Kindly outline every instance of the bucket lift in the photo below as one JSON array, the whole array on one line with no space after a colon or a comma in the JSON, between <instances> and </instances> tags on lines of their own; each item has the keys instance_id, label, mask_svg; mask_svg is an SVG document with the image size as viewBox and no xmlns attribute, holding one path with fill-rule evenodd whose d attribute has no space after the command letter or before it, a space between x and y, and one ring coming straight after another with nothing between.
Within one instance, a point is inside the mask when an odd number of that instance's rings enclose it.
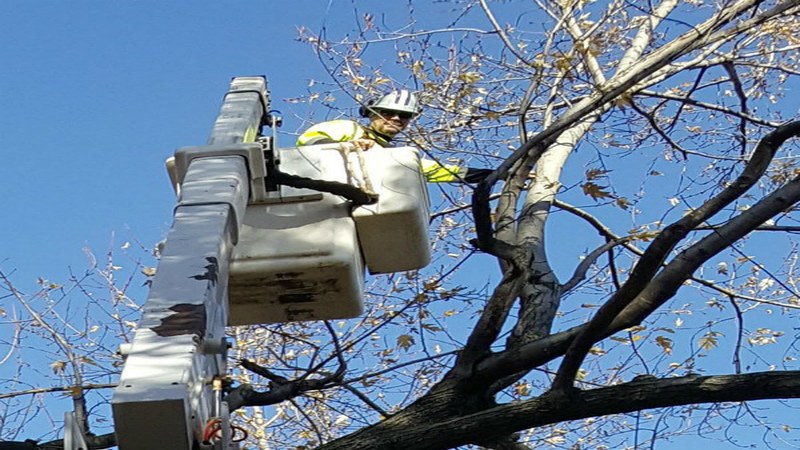
<instances>
[{"instance_id":1,"label":"bucket lift","mask_svg":"<svg viewBox=\"0 0 800 450\"><path fill-rule=\"evenodd\" d=\"M230 450L238 448L231 435L228 410L222 394L222 378L227 374L225 326L356 317L363 312L363 272L384 273L420 269L431 260L427 238L428 198L416 148L376 149L362 153L344 143L281 149L276 146L278 117L270 114L267 85L265 77L234 77L206 146L179 149L167 167L178 195L173 224L169 232L141 319L131 343L120 348L126 360L112 403L118 447L122 450ZM359 193L358 205L331 192ZM272 136L265 138L258 135L263 125L272 126ZM368 192L353 186L366 186Z\"/></svg>"}]
</instances>

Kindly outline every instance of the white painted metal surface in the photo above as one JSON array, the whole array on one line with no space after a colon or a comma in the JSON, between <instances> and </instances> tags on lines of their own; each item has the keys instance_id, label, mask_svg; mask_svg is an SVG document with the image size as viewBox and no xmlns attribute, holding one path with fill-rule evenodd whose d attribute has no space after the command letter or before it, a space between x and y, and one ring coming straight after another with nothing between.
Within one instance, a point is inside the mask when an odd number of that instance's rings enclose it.
<instances>
[{"instance_id":1,"label":"white painted metal surface","mask_svg":"<svg viewBox=\"0 0 800 450\"><path fill-rule=\"evenodd\" d=\"M237 325L356 317L363 312L363 274L365 266L374 274L423 268L430 260L428 236L428 202L426 186L421 173L418 151L412 148L371 149L363 154L371 182L379 195L379 203L355 208L342 198L325 193L320 200L298 202L298 190L282 187L282 195L288 203L248 206L239 243L234 250L230 281L231 325ZM363 186L365 182L357 154L348 153L349 167L337 144L302 147L281 152L281 170L296 175Z\"/></svg>"},{"instance_id":2,"label":"white painted metal surface","mask_svg":"<svg viewBox=\"0 0 800 450\"><path fill-rule=\"evenodd\" d=\"M388 273L419 269L426 266L430 261L431 255L428 234L429 212L429 202L426 183L421 171L419 151L410 147L373 149L365 153L367 168L376 191L380 196L377 204L358 206L352 213L366 266L370 273Z\"/></svg>"},{"instance_id":3,"label":"white painted metal surface","mask_svg":"<svg viewBox=\"0 0 800 450\"><path fill-rule=\"evenodd\" d=\"M233 450L239 447L230 440L228 413L212 390L212 380L227 374L225 328L228 321L228 278L231 252L237 241L248 199L262 200L268 197L264 183L265 168L264 147L254 142L262 125L268 122L269 100L265 77L239 77L232 80L206 146L179 152L170 175L174 183L181 182L181 187L172 227L167 237L141 320L131 343L120 349L127 356L119 384L111 401L119 450L197 450L202 449ZM213 417L224 424L222 439L212 445L203 443L203 430Z\"/></svg>"},{"instance_id":4,"label":"white painted metal surface","mask_svg":"<svg viewBox=\"0 0 800 450\"><path fill-rule=\"evenodd\" d=\"M192 162L186 175L175 215L140 323L128 352L126 363L112 401L118 445L123 450L150 450L158 448L174 450L191 450L206 421L212 416L212 396L210 384L213 377L226 374L225 354L207 354L203 352L205 340L213 341L223 338L228 314L226 296L228 266L237 228L237 211L243 211L247 201L247 167L242 157L234 156L199 159Z\"/></svg>"},{"instance_id":5,"label":"white painted metal surface","mask_svg":"<svg viewBox=\"0 0 800 450\"><path fill-rule=\"evenodd\" d=\"M421 170L419 151L411 147L386 148L376 147L362 153L365 168L360 162L356 152L348 152L346 162L338 143L301 147L296 150L308 159L318 158L322 179L364 186L370 181L379 198L377 203L354 208L351 215L355 222L360 247L366 267L370 273L388 273L419 269L427 265L430 260L430 246L428 238L429 204L427 185ZM368 177L364 177L363 168L368 172Z\"/></svg>"},{"instance_id":6,"label":"white painted metal surface","mask_svg":"<svg viewBox=\"0 0 800 450\"><path fill-rule=\"evenodd\" d=\"M363 312L362 292L364 268L360 252L354 223L350 215L352 204L339 197L303 189L280 187L280 201L272 204L252 204L247 207L239 243L234 250L230 279L231 325L235 325L346 318L356 317ZM314 179L345 182L345 178L332 179L325 176L319 152L299 152L289 150L281 152L281 169L285 172Z\"/></svg>"}]
</instances>

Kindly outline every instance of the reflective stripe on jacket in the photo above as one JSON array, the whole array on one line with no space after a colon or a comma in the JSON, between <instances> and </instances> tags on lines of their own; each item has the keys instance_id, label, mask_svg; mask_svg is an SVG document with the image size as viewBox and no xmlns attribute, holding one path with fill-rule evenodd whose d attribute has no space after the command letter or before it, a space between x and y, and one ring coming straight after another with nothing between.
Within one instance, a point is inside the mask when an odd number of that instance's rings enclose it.
<instances>
[{"instance_id":1,"label":"reflective stripe on jacket","mask_svg":"<svg viewBox=\"0 0 800 450\"><path fill-rule=\"evenodd\" d=\"M299 136L296 145L300 146L352 141L363 138L372 140L382 147L390 146L389 140L356 122L351 120L334 120L317 124L311 127ZM436 183L445 182L460 182L466 174L467 169L456 165L444 165L428 159L421 159L422 173L428 182Z\"/></svg>"}]
</instances>

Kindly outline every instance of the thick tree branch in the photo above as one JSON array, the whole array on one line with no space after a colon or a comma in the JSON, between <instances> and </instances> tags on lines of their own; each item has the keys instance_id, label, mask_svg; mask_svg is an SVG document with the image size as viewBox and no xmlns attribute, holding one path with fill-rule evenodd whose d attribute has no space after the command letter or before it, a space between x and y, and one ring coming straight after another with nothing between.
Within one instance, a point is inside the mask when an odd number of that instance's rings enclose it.
<instances>
[{"instance_id":1,"label":"thick tree branch","mask_svg":"<svg viewBox=\"0 0 800 450\"><path fill-rule=\"evenodd\" d=\"M546 244L546 225L552 205L560 185L561 172L567 160L574 150L578 142L583 139L605 110L605 107L591 113L578 123L563 132L539 159L536 165L534 176L528 190L518 222L516 241L520 246L530 253L529 264L527 268L527 281L520 291L520 307L517 321L508 340L508 346L517 346L551 333L553 321L560 305L562 294L559 290L560 284L549 262Z\"/></svg>"},{"instance_id":2,"label":"thick tree branch","mask_svg":"<svg viewBox=\"0 0 800 450\"><path fill-rule=\"evenodd\" d=\"M698 26L692 28L679 38L672 41L650 54L681 52L685 55L700 50L691 60L678 63L676 58L653 72L638 86L633 90L638 90L647 85L652 85L688 68L703 66L706 61L720 49L724 44L738 36L764 25L777 17L784 17L796 14L800 0L787 0L778 4L771 9L760 14L755 14L756 9L763 0L741 1L730 4L715 15ZM647 67L650 58L646 57L633 66L633 71L637 71ZM753 8L751 18L739 22L735 20ZM655 59L660 59L661 54Z\"/></svg>"},{"instance_id":3,"label":"thick tree branch","mask_svg":"<svg viewBox=\"0 0 800 450\"><path fill-rule=\"evenodd\" d=\"M642 292L661 266L668 254L689 232L738 198L757 182L766 170L776 151L785 140L800 133L800 121L783 125L763 138L759 143L744 170L731 185L698 208L667 227L656 237L637 263L627 280L608 302L603 305L567 351L553 383L553 389L564 390L571 388L576 374L591 345L607 335L609 326L622 311ZM772 215L746 229L747 233ZM692 275L693 269L686 276Z\"/></svg>"},{"instance_id":4,"label":"thick tree branch","mask_svg":"<svg viewBox=\"0 0 800 450\"><path fill-rule=\"evenodd\" d=\"M367 435L362 433L358 438L338 440L321 446L316 450L405 450L411 448L418 450L446 450L478 441L509 435L517 431L572 420L665 407L716 402L735 402L766 399L800 398L800 371L783 371L719 376L691 376L661 379L649 377L614 386L583 391L574 391L567 395L553 391L533 399L494 407L472 414L432 423L421 423L404 427L400 434L391 428Z\"/></svg>"},{"instance_id":5,"label":"thick tree branch","mask_svg":"<svg viewBox=\"0 0 800 450\"><path fill-rule=\"evenodd\" d=\"M629 48L622 57L618 66L622 71L633 65L642 55L651 42L653 32L658 26L674 9L678 5L678 0L665 0L660 3L652 12L648 12L638 29L636 34L632 40Z\"/></svg>"},{"instance_id":6,"label":"thick tree branch","mask_svg":"<svg viewBox=\"0 0 800 450\"><path fill-rule=\"evenodd\" d=\"M498 168L485 179L479 183L473 193L472 200L472 211L475 222L477 238L472 242L478 249L508 261L513 261L519 268L526 267L524 253L509 243L496 239L492 223L490 206L489 201L492 187L502 178L507 178L513 169L523 170L518 164L520 157L525 156L529 150L528 160L531 164L535 164L547 148L550 142L546 140L540 142L538 146L532 146L528 149L526 144L520 148L526 148L525 152L521 153L516 158L517 152L509 158L502 162Z\"/></svg>"},{"instance_id":7,"label":"thick tree branch","mask_svg":"<svg viewBox=\"0 0 800 450\"><path fill-rule=\"evenodd\" d=\"M525 271L519 271L515 266L511 266L506 269L503 278L495 289L468 339L463 350L459 355L452 370L448 375L460 378L465 378L472 375L474 364L488 354L491 346L497 338L503 327L511 306L518 295L521 287L526 282Z\"/></svg>"},{"instance_id":8,"label":"thick tree branch","mask_svg":"<svg viewBox=\"0 0 800 450\"><path fill-rule=\"evenodd\" d=\"M238 387L228 394L226 398L231 411L235 410L244 406L263 406L275 404L295 397L309 391L326 389L341 383L346 370L346 366L340 358L340 365L334 373L319 378L309 379L307 374L300 378L292 380L276 375L266 368L247 360L240 361L241 366L270 380L269 390L265 392L255 391L251 386L246 384Z\"/></svg>"},{"instance_id":9,"label":"thick tree branch","mask_svg":"<svg viewBox=\"0 0 800 450\"><path fill-rule=\"evenodd\" d=\"M790 304L747 295L720 286L715 282L702 278L691 276L689 279L728 297L732 297L752 302L767 304L783 308L800 309L799 305ZM617 240L622 238L613 232L595 217L583 210L574 206L559 200L555 200L554 205L584 220L597 230L599 234L607 240ZM751 231L775 231L793 233L800 233L800 227L788 226L778 226L760 225ZM636 255L640 256L644 253L632 244L623 242L619 244L629 251ZM709 230L717 230L721 225L701 225L694 228L696 231Z\"/></svg>"},{"instance_id":10,"label":"thick tree branch","mask_svg":"<svg viewBox=\"0 0 800 450\"><path fill-rule=\"evenodd\" d=\"M688 277L704 263L747 234L755 227L794 204L800 201L800 176L758 202L753 206L685 250L664 267L663 271L656 276L650 284L626 310L622 312L610 327L615 330L618 326L627 327L639 323L672 296Z\"/></svg>"},{"instance_id":11,"label":"thick tree branch","mask_svg":"<svg viewBox=\"0 0 800 450\"><path fill-rule=\"evenodd\" d=\"M608 336L618 331L639 323L673 295L686 279L690 279L727 296L733 296L747 300L782 307L797 308L796 305L782 304L767 300L742 295L717 286L712 282L690 276L697 267L687 264L697 260L701 264L735 240L747 234L747 229L781 212L787 205L800 199L800 181L795 181L752 207L733 220L717 228L715 232L691 247L693 252L684 251L680 257L665 265L663 270L650 285L659 286L658 292L647 289L629 307L625 309L604 334ZM572 328L523 345L493 354L480 361L476 369L475 378L481 380L492 380L537 367L563 355L569 345L581 331L585 325ZM610 238L618 238L614 234L605 229L598 222L599 231ZM562 202L560 207L570 207ZM736 230L736 235L731 235L732 230ZM670 279L667 284L667 275ZM708 243L713 242L713 247Z\"/></svg>"}]
</instances>

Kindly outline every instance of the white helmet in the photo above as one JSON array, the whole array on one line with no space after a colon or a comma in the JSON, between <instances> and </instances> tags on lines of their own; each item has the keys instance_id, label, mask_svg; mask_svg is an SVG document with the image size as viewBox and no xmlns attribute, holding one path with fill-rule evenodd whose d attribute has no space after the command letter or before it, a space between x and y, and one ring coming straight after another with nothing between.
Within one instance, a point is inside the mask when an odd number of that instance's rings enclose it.
<instances>
[{"instance_id":1,"label":"white helmet","mask_svg":"<svg viewBox=\"0 0 800 450\"><path fill-rule=\"evenodd\" d=\"M367 104L359 109L360 114L364 117L369 117L370 114L378 112L382 110L408 113L416 117L420 112L419 103L416 95L408 90L400 90L389 93L383 96L376 101L373 99L367 102Z\"/></svg>"}]
</instances>

